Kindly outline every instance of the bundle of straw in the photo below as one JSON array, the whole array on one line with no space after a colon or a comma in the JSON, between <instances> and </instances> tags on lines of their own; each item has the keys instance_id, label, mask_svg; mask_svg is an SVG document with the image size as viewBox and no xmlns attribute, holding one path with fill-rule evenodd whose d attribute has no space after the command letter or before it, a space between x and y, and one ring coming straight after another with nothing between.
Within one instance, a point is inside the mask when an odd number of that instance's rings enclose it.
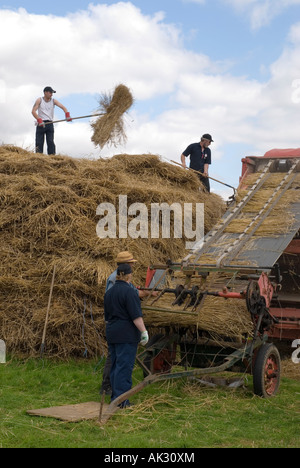
<instances>
[{"instance_id":1,"label":"bundle of straw","mask_svg":"<svg viewBox=\"0 0 300 468\"><path fill-rule=\"evenodd\" d=\"M145 322L149 328L153 324L158 327L163 327L170 326L176 329L188 327L195 330L209 332L213 337L233 338L237 341L241 341L245 335L252 335L253 329L253 324L245 300L206 295L195 309L188 304L190 300L189 296L179 305L177 304L173 305L175 298L174 292L167 292L157 299L151 299L145 302L144 310ZM200 275L185 276L182 272L178 272L167 278L168 288L173 291L178 284L185 285L189 290L194 286L199 286L199 290L218 291L227 283L230 277L220 272L210 273L204 283ZM231 282L232 291L238 292L241 285L238 283Z\"/></svg>"},{"instance_id":2,"label":"bundle of straw","mask_svg":"<svg viewBox=\"0 0 300 468\"><path fill-rule=\"evenodd\" d=\"M124 127L123 116L133 104L133 98L129 89L125 85L121 84L115 88L113 95L103 94L100 99L100 105L99 112L103 113L104 115L100 117L93 123L91 125L94 131L91 140L102 149L108 143L116 146L119 144L126 142L126 135Z\"/></svg>"}]
</instances>

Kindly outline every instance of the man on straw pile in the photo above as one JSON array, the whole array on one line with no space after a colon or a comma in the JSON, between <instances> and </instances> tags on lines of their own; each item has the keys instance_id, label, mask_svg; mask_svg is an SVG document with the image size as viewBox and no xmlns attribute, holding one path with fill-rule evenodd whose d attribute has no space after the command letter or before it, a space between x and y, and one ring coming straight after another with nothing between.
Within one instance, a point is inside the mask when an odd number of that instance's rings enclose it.
<instances>
[{"instance_id":1,"label":"man on straw pile","mask_svg":"<svg viewBox=\"0 0 300 468\"><path fill-rule=\"evenodd\" d=\"M105 293L112 288L116 282L117 276L118 267L124 264L129 264L132 270L137 261L134 258L131 252L127 251L121 251L116 258L117 267L107 280ZM100 390L100 394L105 393L110 395L112 391L111 386L110 376L111 368L111 357L109 351L108 354L105 365L103 373L103 377L102 384ZM140 290L135 287L130 281L129 286L134 290L137 296L142 299L152 293L145 290ZM159 293L154 291L152 295L156 295Z\"/></svg>"},{"instance_id":2,"label":"man on straw pile","mask_svg":"<svg viewBox=\"0 0 300 468\"><path fill-rule=\"evenodd\" d=\"M45 136L46 136L47 147L47 151L48 155L55 155L56 151L54 140L54 126L52 122L54 118L54 107L56 106L62 109L65 113L65 117L68 122L72 121L70 114L65 106L58 101L52 97L53 93L57 93L49 85L43 89L44 96L37 99L34 105L32 110L32 114L37 121L36 134L36 153L43 153L44 144Z\"/></svg>"},{"instance_id":3,"label":"man on straw pile","mask_svg":"<svg viewBox=\"0 0 300 468\"><path fill-rule=\"evenodd\" d=\"M211 162L211 151L209 147L213 140L211 134L204 134L201 138L199 143L193 143L188 146L181 156L181 162L183 167L186 167L186 157L190 156L190 168L198 172L199 172L199 177L207 192L210 192L210 185L208 175L208 169Z\"/></svg>"},{"instance_id":4,"label":"man on straw pile","mask_svg":"<svg viewBox=\"0 0 300 468\"><path fill-rule=\"evenodd\" d=\"M112 390L111 401L115 400L119 396L131 389L132 385L132 373L135 362L138 344L146 345L149 338L143 319L141 306L139 298L135 291L130 285L132 274L132 270L130 264L120 264L117 269L116 283L105 293L104 302L104 310L106 325L106 336L109 347L111 359L111 364L110 377ZM131 406L129 400L125 400L119 407L123 408Z\"/></svg>"}]
</instances>

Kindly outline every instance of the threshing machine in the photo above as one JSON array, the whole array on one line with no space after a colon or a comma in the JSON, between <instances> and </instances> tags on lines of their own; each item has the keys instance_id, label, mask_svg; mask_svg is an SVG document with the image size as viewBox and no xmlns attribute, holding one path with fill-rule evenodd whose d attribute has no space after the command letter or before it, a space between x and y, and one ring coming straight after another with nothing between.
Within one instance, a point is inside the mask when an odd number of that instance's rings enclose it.
<instances>
[{"instance_id":1,"label":"threshing machine","mask_svg":"<svg viewBox=\"0 0 300 468\"><path fill-rule=\"evenodd\" d=\"M122 401L152 382L185 377L202 378L225 371L231 371L253 374L254 393L263 397L275 396L279 386L281 362L278 343L287 343L290 347L293 340L300 339L300 149L292 150L271 150L262 157L249 156L242 159L242 172L236 200L232 202L220 222L198 242L181 262L170 261L165 265L153 265L148 271L146 286L150 291L157 291L157 297L149 296L143 301L142 306L146 324L150 327L154 316L158 318L157 332L153 334L146 349L136 358L144 371L144 380L135 387L115 400L111 405L110 412ZM230 304L234 304L237 330L241 319L240 311L245 311L251 325L251 330L226 333L227 318L224 313L224 331L214 333L213 326L202 326L201 319L210 297L218 298L217 309L207 310L213 325L215 315Z\"/></svg>"}]
</instances>

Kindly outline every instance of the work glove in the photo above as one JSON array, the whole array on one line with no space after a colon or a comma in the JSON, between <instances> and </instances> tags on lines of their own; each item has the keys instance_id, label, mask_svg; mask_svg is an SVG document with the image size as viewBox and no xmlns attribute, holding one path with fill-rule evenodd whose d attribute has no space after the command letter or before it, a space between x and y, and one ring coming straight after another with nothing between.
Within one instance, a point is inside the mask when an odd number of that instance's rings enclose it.
<instances>
[{"instance_id":1,"label":"work glove","mask_svg":"<svg viewBox=\"0 0 300 468\"><path fill-rule=\"evenodd\" d=\"M147 331L145 331L141 333L141 339L140 343L143 347L144 346L148 343L149 339L149 336Z\"/></svg>"},{"instance_id":2,"label":"work glove","mask_svg":"<svg viewBox=\"0 0 300 468\"><path fill-rule=\"evenodd\" d=\"M72 120L72 119L69 112L66 112L65 115L66 120L69 122L73 121Z\"/></svg>"},{"instance_id":3,"label":"work glove","mask_svg":"<svg viewBox=\"0 0 300 468\"><path fill-rule=\"evenodd\" d=\"M38 118L37 120L38 126L44 127L45 129L45 124L41 118Z\"/></svg>"}]
</instances>

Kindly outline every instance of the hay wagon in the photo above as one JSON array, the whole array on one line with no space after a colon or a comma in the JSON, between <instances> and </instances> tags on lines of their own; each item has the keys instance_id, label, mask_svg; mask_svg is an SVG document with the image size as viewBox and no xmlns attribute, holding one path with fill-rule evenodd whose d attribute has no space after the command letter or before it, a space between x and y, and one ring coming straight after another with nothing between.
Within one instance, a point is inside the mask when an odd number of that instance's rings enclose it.
<instances>
[{"instance_id":1,"label":"hay wagon","mask_svg":"<svg viewBox=\"0 0 300 468\"><path fill-rule=\"evenodd\" d=\"M169 261L166 265L154 265L147 270L146 289L157 292L157 297L147 296L142 305L145 322L152 333L149 343L137 359L144 372L144 380L114 401L103 416L103 422L112 415L120 403L153 382L185 377L193 378L213 384L209 376L226 371L252 374L254 393L263 397L273 397L278 390L280 379L280 355L277 343L287 343L290 347L293 340L300 338L300 175L300 150L273 150L260 157L247 157L242 160L242 174L237 197L216 227L206 235L202 242L194 245L193 250L180 262ZM235 380L231 385L239 384Z\"/></svg>"}]
</instances>

